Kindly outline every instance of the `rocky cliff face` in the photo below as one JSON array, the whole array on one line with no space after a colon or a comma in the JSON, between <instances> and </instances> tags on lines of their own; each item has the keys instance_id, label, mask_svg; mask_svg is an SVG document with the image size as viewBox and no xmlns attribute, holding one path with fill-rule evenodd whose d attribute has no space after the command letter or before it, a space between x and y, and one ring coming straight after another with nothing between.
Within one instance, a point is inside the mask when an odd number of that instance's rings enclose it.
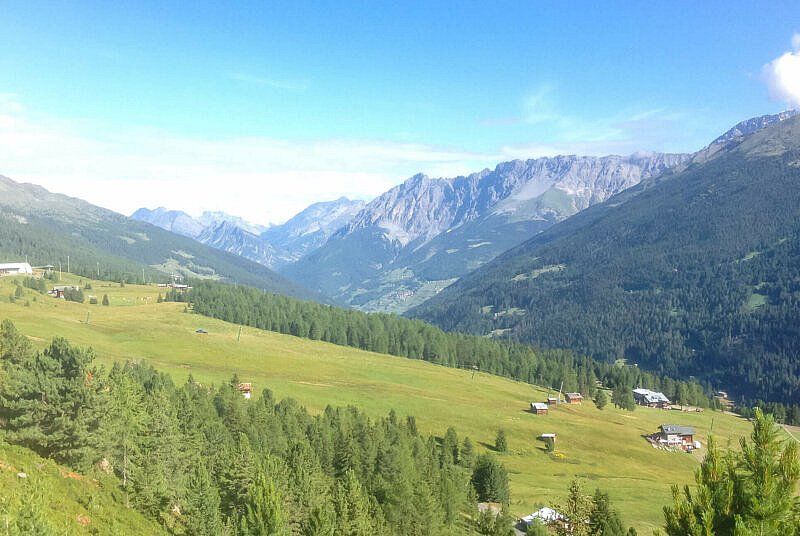
<instances>
[{"instance_id":1,"label":"rocky cliff face","mask_svg":"<svg viewBox=\"0 0 800 536\"><path fill-rule=\"evenodd\" d=\"M616 156L598 157L561 156L501 163L494 169L450 179L433 179L421 174L416 175L367 204L348 224L333 235L324 246L292 266L287 266L285 273L309 286L363 309L401 311L427 295L418 289L428 286L436 290L545 228L648 178L688 160L691 155L679 154L641 153L625 157ZM399 296L403 305L392 299L386 300L387 295Z\"/></svg>"},{"instance_id":2,"label":"rocky cliff face","mask_svg":"<svg viewBox=\"0 0 800 536\"><path fill-rule=\"evenodd\" d=\"M798 114L797 110L787 110L777 114L765 115L748 119L739 123L713 141L711 145L720 144L726 144L732 141L740 141L745 137L755 132L774 124L785 120Z\"/></svg>"}]
</instances>

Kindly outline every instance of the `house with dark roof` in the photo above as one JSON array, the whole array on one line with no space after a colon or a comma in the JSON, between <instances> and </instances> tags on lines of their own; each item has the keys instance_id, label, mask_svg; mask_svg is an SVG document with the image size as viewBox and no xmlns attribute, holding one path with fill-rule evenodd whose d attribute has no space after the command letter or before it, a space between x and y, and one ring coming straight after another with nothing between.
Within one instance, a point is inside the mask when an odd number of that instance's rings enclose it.
<instances>
[{"instance_id":1,"label":"house with dark roof","mask_svg":"<svg viewBox=\"0 0 800 536\"><path fill-rule=\"evenodd\" d=\"M695 430L693 427L673 424L662 424L660 427L660 432L657 434L655 439L661 443L672 446L685 446L694 445Z\"/></svg>"}]
</instances>

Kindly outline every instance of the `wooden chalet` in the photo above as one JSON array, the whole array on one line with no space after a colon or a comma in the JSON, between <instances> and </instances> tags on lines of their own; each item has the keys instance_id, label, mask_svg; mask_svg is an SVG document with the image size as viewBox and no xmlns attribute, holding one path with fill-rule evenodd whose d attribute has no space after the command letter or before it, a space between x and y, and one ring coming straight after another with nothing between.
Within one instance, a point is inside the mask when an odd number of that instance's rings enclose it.
<instances>
[{"instance_id":1,"label":"wooden chalet","mask_svg":"<svg viewBox=\"0 0 800 536\"><path fill-rule=\"evenodd\" d=\"M549 405L555 405L559 403L559 399L557 397L549 396L548 395L546 402Z\"/></svg>"},{"instance_id":2,"label":"wooden chalet","mask_svg":"<svg viewBox=\"0 0 800 536\"><path fill-rule=\"evenodd\" d=\"M579 393L566 393L565 396L566 402L570 404L581 404L583 400L583 396Z\"/></svg>"},{"instance_id":3,"label":"wooden chalet","mask_svg":"<svg viewBox=\"0 0 800 536\"><path fill-rule=\"evenodd\" d=\"M530 412L539 415L548 415L548 405L544 403L532 402L530 405Z\"/></svg>"}]
</instances>

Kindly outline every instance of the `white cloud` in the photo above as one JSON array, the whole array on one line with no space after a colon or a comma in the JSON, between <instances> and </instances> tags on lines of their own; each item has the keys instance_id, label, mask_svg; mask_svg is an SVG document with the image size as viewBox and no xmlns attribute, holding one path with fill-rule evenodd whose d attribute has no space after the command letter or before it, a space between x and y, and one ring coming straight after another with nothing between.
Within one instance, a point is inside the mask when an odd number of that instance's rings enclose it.
<instances>
[{"instance_id":1,"label":"white cloud","mask_svg":"<svg viewBox=\"0 0 800 536\"><path fill-rule=\"evenodd\" d=\"M794 34L792 38L792 50L786 52L768 64L763 67L764 77L772 97L791 106L800 108L800 34Z\"/></svg>"},{"instance_id":2,"label":"white cloud","mask_svg":"<svg viewBox=\"0 0 800 536\"><path fill-rule=\"evenodd\" d=\"M184 137L158 130L142 128L112 131L91 123L43 118L31 113L12 95L0 95L0 173L15 180L39 184L50 190L81 198L127 215L139 207L164 206L197 214L204 210L222 210L258 223L284 221L312 202L345 196L370 199L419 171L436 176L443 170L475 170L496 163L500 157L423 145L374 140L332 139L299 142L259 137L223 139L208 139Z\"/></svg>"}]
</instances>

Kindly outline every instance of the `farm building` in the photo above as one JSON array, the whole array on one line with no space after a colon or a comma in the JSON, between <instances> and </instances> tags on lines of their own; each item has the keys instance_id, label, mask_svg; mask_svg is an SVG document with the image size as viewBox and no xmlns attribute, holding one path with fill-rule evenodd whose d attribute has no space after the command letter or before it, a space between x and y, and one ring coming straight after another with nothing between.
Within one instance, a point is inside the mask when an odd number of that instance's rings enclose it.
<instances>
[{"instance_id":1,"label":"farm building","mask_svg":"<svg viewBox=\"0 0 800 536\"><path fill-rule=\"evenodd\" d=\"M538 415L544 415L548 414L548 408L547 404L543 403L532 402L530 405L531 412Z\"/></svg>"},{"instance_id":2,"label":"farm building","mask_svg":"<svg viewBox=\"0 0 800 536\"><path fill-rule=\"evenodd\" d=\"M65 291L69 290L76 291L80 290L80 288L76 286L57 286L52 289L48 294L56 298L64 298L65 294Z\"/></svg>"},{"instance_id":3,"label":"farm building","mask_svg":"<svg viewBox=\"0 0 800 536\"><path fill-rule=\"evenodd\" d=\"M11 275L31 275L33 272L31 265L28 263L0 263L0 276Z\"/></svg>"},{"instance_id":4,"label":"farm building","mask_svg":"<svg viewBox=\"0 0 800 536\"><path fill-rule=\"evenodd\" d=\"M245 399L249 399L251 398L252 388L252 384L248 382L246 383L240 383L238 387L239 391L241 392Z\"/></svg>"},{"instance_id":5,"label":"farm building","mask_svg":"<svg viewBox=\"0 0 800 536\"><path fill-rule=\"evenodd\" d=\"M638 389L633 389L633 396L636 403L643 406L659 408L668 408L670 404L669 399L662 393L649 390L649 389L640 388Z\"/></svg>"},{"instance_id":6,"label":"farm building","mask_svg":"<svg viewBox=\"0 0 800 536\"><path fill-rule=\"evenodd\" d=\"M563 520L564 516L552 508L544 507L533 513L519 519L519 524L528 527L533 524L534 520L538 520L545 525L549 525Z\"/></svg>"},{"instance_id":7,"label":"farm building","mask_svg":"<svg viewBox=\"0 0 800 536\"><path fill-rule=\"evenodd\" d=\"M694 438L695 432L694 427L670 424L662 424L660 427L660 432L656 434L654 439L661 443L676 446L685 446L694 445Z\"/></svg>"},{"instance_id":8,"label":"farm building","mask_svg":"<svg viewBox=\"0 0 800 536\"><path fill-rule=\"evenodd\" d=\"M556 397L548 396L546 402L549 405L559 404L559 399Z\"/></svg>"},{"instance_id":9,"label":"farm building","mask_svg":"<svg viewBox=\"0 0 800 536\"><path fill-rule=\"evenodd\" d=\"M578 404L582 403L583 399L583 396L579 393L566 393L565 396L566 402L570 404Z\"/></svg>"}]
</instances>

